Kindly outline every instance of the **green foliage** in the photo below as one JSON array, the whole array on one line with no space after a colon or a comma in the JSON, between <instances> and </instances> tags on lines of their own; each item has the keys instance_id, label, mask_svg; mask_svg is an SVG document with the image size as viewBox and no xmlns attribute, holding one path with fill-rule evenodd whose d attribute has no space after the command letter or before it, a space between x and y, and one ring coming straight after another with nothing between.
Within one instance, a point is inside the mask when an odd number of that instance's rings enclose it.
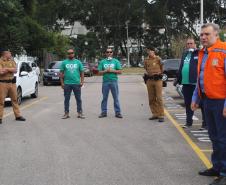
<instances>
[{"instance_id":1,"label":"green foliage","mask_svg":"<svg viewBox=\"0 0 226 185\"><path fill-rule=\"evenodd\" d=\"M100 47L98 43L98 40L95 33L91 32L88 32L87 35L78 35L78 37L73 39L71 43L74 49L75 49L75 53L77 54L78 58L82 59L87 58L91 60L91 59L99 56L100 54Z\"/></svg>"}]
</instances>

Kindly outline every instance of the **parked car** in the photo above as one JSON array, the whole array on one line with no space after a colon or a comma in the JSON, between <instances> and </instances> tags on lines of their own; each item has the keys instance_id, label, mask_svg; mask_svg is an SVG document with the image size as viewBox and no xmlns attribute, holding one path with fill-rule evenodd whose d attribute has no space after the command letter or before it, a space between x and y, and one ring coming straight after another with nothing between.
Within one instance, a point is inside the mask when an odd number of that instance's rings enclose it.
<instances>
[{"instance_id":1,"label":"parked car","mask_svg":"<svg viewBox=\"0 0 226 185\"><path fill-rule=\"evenodd\" d=\"M84 68L84 74L85 76L89 76L89 77L93 76L93 72L92 67L90 64L86 62L87 63L82 63Z\"/></svg>"},{"instance_id":2,"label":"parked car","mask_svg":"<svg viewBox=\"0 0 226 185\"><path fill-rule=\"evenodd\" d=\"M62 62L63 61L55 61L51 62L48 66L47 69L44 70L43 75L43 85L45 86L51 84L60 84L60 69Z\"/></svg>"},{"instance_id":3,"label":"parked car","mask_svg":"<svg viewBox=\"0 0 226 185\"><path fill-rule=\"evenodd\" d=\"M17 64L17 73L13 76L16 78L17 94L17 98L18 104L21 104L22 100L22 98L29 96L30 96L33 98L37 98L38 96L38 76L34 70L32 70L32 69L27 62L15 60ZM7 96L6 101L10 101L12 100L8 97Z\"/></svg>"},{"instance_id":4,"label":"parked car","mask_svg":"<svg viewBox=\"0 0 226 185\"><path fill-rule=\"evenodd\" d=\"M167 60L163 60L163 73L164 79L168 80L168 78L175 78L177 75L177 73L179 69L180 61L182 60L178 59L165 59Z\"/></svg>"}]
</instances>

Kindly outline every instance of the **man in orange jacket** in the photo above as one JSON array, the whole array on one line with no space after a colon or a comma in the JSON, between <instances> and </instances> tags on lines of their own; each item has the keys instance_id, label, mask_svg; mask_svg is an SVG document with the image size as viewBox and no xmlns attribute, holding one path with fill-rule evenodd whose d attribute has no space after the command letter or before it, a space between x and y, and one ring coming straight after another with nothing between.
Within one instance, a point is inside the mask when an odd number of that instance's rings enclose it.
<instances>
[{"instance_id":1,"label":"man in orange jacket","mask_svg":"<svg viewBox=\"0 0 226 185\"><path fill-rule=\"evenodd\" d=\"M211 159L213 166L212 168L199 172L200 175L207 176L217 176L218 178L213 181L210 185L226 185L226 43L219 41L219 26L213 23L203 24L201 31L200 38L203 48L199 53L198 64L198 78L196 88L194 92L192 100L191 109L193 110L197 109L200 99L204 100L203 101L204 107L204 112L206 117L206 121L208 128L209 135L213 146L213 151Z\"/></svg>"}]
</instances>

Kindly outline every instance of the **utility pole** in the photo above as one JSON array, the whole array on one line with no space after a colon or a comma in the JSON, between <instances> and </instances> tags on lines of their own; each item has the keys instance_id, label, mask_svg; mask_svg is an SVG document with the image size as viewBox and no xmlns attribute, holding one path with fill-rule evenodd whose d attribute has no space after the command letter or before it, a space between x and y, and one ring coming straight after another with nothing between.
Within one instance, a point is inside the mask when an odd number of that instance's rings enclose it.
<instances>
[{"instance_id":1,"label":"utility pole","mask_svg":"<svg viewBox=\"0 0 226 185\"><path fill-rule=\"evenodd\" d=\"M200 13L200 24L202 27L203 23L203 17L204 7L203 3L204 4L203 0L200 0L200 7L201 5L200 10L201 8Z\"/></svg>"},{"instance_id":2,"label":"utility pole","mask_svg":"<svg viewBox=\"0 0 226 185\"><path fill-rule=\"evenodd\" d=\"M126 24L127 38L127 64L129 68L130 66L130 53L129 48L130 50L129 45L129 32L128 23L129 23L127 20Z\"/></svg>"}]
</instances>

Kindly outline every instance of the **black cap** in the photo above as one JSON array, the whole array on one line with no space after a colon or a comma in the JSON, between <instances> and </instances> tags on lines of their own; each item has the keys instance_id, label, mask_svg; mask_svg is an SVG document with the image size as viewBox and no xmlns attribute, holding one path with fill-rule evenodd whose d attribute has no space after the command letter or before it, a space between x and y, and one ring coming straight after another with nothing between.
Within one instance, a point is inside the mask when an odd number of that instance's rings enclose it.
<instances>
[{"instance_id":1,"label":"black cap","mask_svg":"<svg viewBox=\"0 0 226 185\"><path fill-rule=\"evenodd\" d=\"M148 46L146 47L148 50L155 51L156 51L156 48L152 46Z\"/></svg>"}]
</instances>

